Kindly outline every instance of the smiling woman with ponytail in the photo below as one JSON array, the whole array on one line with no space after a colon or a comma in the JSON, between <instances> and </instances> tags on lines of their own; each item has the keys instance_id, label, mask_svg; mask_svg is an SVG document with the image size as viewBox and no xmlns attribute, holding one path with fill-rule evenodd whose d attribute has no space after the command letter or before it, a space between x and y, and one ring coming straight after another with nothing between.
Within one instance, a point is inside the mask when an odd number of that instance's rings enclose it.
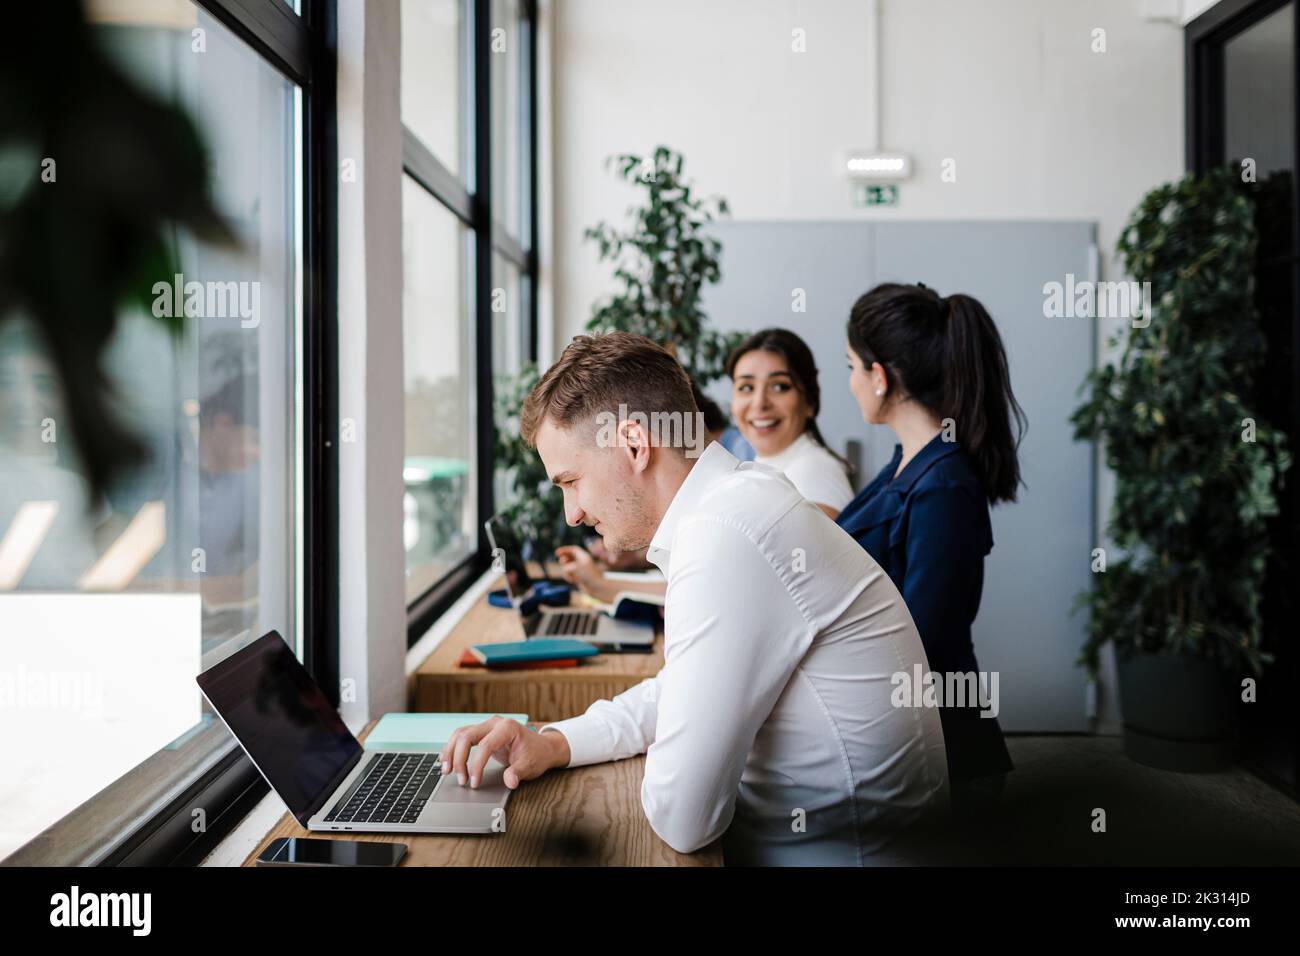
<instances>
[{"instance_id":1,"label":"smiling woman with ponytail","mask_svg":"<svg viewBox=\"0 0 1300 956\"><path fill-rule=\"evenodd\" d=\"M947 673L979 674L970 632L982 595L984 559L993 546L989 505L1014 501L1021 483L1017 449L1026 420L1012 392L1005 350L993 320L977 300L961 293L943 297L923 285L884 284L861 296L852 308L847 331L851 388L867 423L888 425L900 439L891 461L840 513L836 522L851 534L890 576L902 594L922 638L931 670L942 679ZM1012 764L995 717L981 717L978 706L954 707L945 701L941 713L955 808L976 809L981 798L998 794Z\"/></svg>"}]
</instances>

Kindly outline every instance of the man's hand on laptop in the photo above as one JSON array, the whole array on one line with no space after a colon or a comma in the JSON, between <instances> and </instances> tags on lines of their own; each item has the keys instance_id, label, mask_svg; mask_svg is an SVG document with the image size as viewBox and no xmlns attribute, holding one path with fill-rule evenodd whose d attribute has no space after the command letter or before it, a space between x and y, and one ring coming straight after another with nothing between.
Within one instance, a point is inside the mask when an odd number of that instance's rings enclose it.
<instances>
[{"instance_id":1,"label":"man's hand on laptop","mask_svg":"<svg viewBox=\"0 0 1300 956\"><path fill-rule=\"evenodd\" d=\"M494 757L506 767L502 778L507 787L514 789L523 781L536 778L551 768L566 766L571 758L568 743L562 732L554 731L539 733L511 719L495 716L481 723L455 729L441 753L443 775L455 774L461 785L478 786L489 758ZM470 747L478 747L474 754L470 755Z\"/></svg>"}]
</instances>

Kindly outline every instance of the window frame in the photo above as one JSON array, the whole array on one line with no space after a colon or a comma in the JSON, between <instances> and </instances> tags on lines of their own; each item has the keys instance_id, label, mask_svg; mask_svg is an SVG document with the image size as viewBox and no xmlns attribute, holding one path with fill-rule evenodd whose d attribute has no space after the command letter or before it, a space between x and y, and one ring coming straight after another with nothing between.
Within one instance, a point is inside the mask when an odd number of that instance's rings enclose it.
<instances>
[{"instance_id":1,"label":"window frame","mask_svg":"<svg viewBox=\"0 0 1300 956\"><path fill-rule=\"evenodd\" d=\"M1293 0L1220 0L1187 24L1184 33L1185 71L1185 170L1199 174L1228 161L1224 121L1225 99L1224 47L1228 42L1288 5ZM1292 303L1300 303L1300 189L1296 189L1293 170L1291 255L1267 263L1271 266L1290 269ZM1300 383L1300 350L1300 320L1293 320L1290 419L1300 425ZM1299 798L1294 784L1279 774L1273 766L1250 755L1245 761L1246 768L1276 787ZM1293 82L1296 95L1300 97L1300 0L1294 0L1294 34L1292 41L1295 54ZM1300 486L1290 480L1283 489L1283 516L1300 514ZM1300 777L1300 749L1292 739L1287 757L1291 763L1291 781ZM1300 163L1300 122L1293 116L1294 136L1292 144L1293 163ZM1294 689L1295 680L1283 690Z\"/></svg>"},{"instance_id":2,"label":"window frame","mask_svg":"<svg viewBox=\"0 0 1300 956\"><path fill-rule=\"evenodd\" d=\"M267 63L301 88L303 100L302 291L303 354L299 356L303 381L301 505L303 553L303 616L299 624L304 664L335 707L339 705L338 404L338 237L336 78L338 0L302 0L300 16L280 0L191 0L232 31ZM520 121L527 144L520 157L529 235L517 238L495 221L491 201L490 0L462 0L469 15L473 102L472 157L476 188L472 193L403 127L403 169L474 231L475 394L478 473L476 492L480 516L493 512L493 459L491 303L493 250L517 266L527 294L523 307L528 359L536 362L538 309L537 86L536 0L520 0L521 49L527 60L521 73ZM98 846L73 858L53 858L50 848L67 844L59 838L15 852L6 863L118 866L123 865L196 865L269 793L269 786L234 739L201 770L181 777L159 803ZM413 643L491 565L486 536L479 526L477 551L408 606L408 643ZM92 825L95 815L93 798L44 833ZM202 806L208 822L203 833L192 832L192 810Z\"/></svg>"},{"instance_id":3,"label":"window frame","mask_svg":"<svg viewBox=\"0 0 1300 956\"><path fill-rule=\"evenodd\" d=\"M303 237L303 354L297 358L302 364L304 406L301 424L303 459L301 479L303 550L313 560L302 560L303 616L298 625L304 665L336 709L339 704L338 550L337 373L337 191L332 170L337 169L336 72L337 0L303 0L297 15L281 0L193 0L234 32L260 56L301 88L303 99ZM246 815L271 788L234 738L214 767L202 775L100 861L101 865L197 865ZM205 833L192 833L191 809L202 805L208 814Z\"/></svg>"},{"instance_id":4,"label":"window frame","mask_svg":"<svg viewBox=\"0 0 1300 956\"><path fill-rule=\"evenodd\" d=\"M300 16L280 0L192 0L249 46L255 54L300 88L303 154L302 245L303 352L300 356L304 403L300 427L303 462L297 492L301 496L303 550L314 559L302 562L303 617L298 623L304 665L337 708L339 692L338 591L338 544L337 391L337 199L333 169L337 169L337 129L335 111L337 0L302 0ZM158 866L199 864L269 791L268 785L234 738L203 767L179 776L157 805L121 826L121 831L70 858L57 848L85 843L75 838L97 824L96 795L6 859L8 865ZM201 806L207 815L204 832L194 833L192 811ZM129 772L108 789L129 779Z\"/></svg>"},{"instance_id":5,"label":"window frame","mask_svg":"<svg viewBox=\"0 0 1300 956\"><path fill-rule=\"evenodd\" d=\"M403 171L469 229L472 249L471 314L475 346L473 372L476 480L473 491L477 507L477 549L408 604L408 647L413 646L491 565L491 555L482 522L495 512L493 448L495 444L492 320L492 261L494 252L519 268L521 288L527 289L521 311L526 339L525 360L536 363L538 334L537 45L537 6L535 0L519 0L520 50L525 60L519 72L524 89L519 99L521 148L520 165L527 236L518 236L498 220L493 194L491 87L491 0L460 0L467 23L463 80L470 99L468 138L466 173L473 171L474 188L449 170L403 122Z\"/></svg>"}]
</instances>

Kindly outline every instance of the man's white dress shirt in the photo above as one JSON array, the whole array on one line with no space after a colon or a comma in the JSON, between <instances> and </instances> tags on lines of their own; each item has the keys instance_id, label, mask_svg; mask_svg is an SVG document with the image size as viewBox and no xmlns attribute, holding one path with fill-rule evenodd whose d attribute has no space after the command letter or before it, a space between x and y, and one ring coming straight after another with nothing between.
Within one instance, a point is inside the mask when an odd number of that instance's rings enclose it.
<instances>
[{"instance_id":1,"label":"man's white dress shirt","mask_svg":"<svg viewBox=\"0 0 1300 956\"><path fill-rule=\"evenodd\" d=\"M741 462L715 441L697 459L654 535L646 557L666 574L665 663L659 673L610 700L596 701L583 715L543 726L566 735L574 767L646 753L641 802L653 830L678 852L693 852L721 836L728 864L863 865L892 861L887 848L896 832L947 799L946 757L938 710L931 707L894 707L892 675L928 669L922 643L898 590L864 550L777 471L755 462Z\"/></svg>"}]
</instances>

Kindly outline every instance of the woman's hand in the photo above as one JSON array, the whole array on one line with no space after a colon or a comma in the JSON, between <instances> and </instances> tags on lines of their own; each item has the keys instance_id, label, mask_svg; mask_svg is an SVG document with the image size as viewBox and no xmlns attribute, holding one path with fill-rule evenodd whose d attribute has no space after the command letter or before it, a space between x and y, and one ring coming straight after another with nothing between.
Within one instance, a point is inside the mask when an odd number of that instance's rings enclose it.
<instances>
[{"instance_id":1,"label":"woman's hand","mask_svg":"<svg viewBox=\"0 0 1300 956\"><path fill-rule=\"evenodd\" d=\"M561 571L566 581L600 601L609 601L609 584L589 552L579 546L565 545L556 548L555 552L561 566Z\"/></svg>"},{"instance_id":2,"label":"woman's hand","mask_svg":"<svg viewBox=\"0 0 1300 956\"><path fill-rule=\"evenodd\" d=\"M587 548L595 560L604 564L608 570L621 571L640 571L651 567L646 558L647 548L636 551L610 553L605 547L601 538L593 537L586 542Z\"/></svg>"}]
</instances>

